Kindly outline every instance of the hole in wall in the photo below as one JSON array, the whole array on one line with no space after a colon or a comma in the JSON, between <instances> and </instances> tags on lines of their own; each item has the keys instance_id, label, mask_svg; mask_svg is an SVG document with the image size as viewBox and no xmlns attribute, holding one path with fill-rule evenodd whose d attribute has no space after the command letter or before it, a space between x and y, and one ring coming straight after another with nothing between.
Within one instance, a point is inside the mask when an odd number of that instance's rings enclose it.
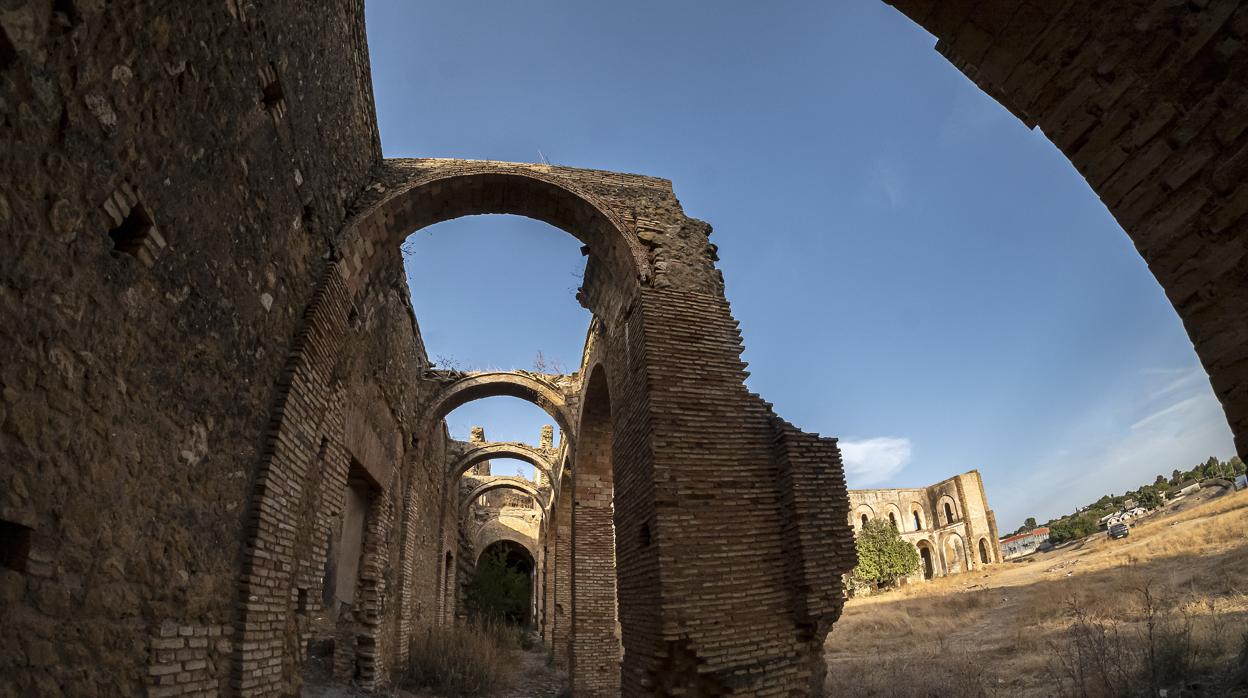
<instances>
[{"instance_id":1,"label":"hole in wall","mask_svg":"<svg viewBox=\"0 0 1248 698\"><path fill-rule=\"evenodd\" d=\"M32 528L10 521L0 520L0 566L17 571L22 572L26 571L31 545Z\"/></svg>"},{"instance_id":2,"label":"hole in wall","mask_svg":"<svg viewBox=\"0 0 1248 698\"><path fill-rule=\"evenodd\" d=\"M650 528L648 523L642 523L640 527L639 540L641 547L649 547L652 541Z\"/></svg>"},{"instance_id":3,"label":"hole in wall","mask_svg":"<svg viewBox=\"0 0 1248 698\"><path fill-rule=\"evenodd\" d=\"M114 249L138 258L142 257L153 227L153 220L141 203L133 206L120 224L108 233L113 242Z\"/></svg>"},{"instance_id":4,"label":"hole in wall","mask_svg":"<svg viewBox=\"0 0 1248 698\"><path fill-rule=\"evenodd\" d=\"M67 33L80 23L81 17L73 1L74 0L56 0L53 4L53 13L54 21L58 23L62 32Z\"/></svg>"},{"instance_id":5,"label":"hole in wall","mask_svg":"<svg viewBox=\"0 0 1248 698\"><path fill-rule=\"evenodd\" d=\"M306 614L308 611L308 589L300 587L297 591L297 602L296 609L299 614Z\"/></svg>"},{"instance_id":6,"label":"hole in wall","mask_svg":"<svg viewBox=\"0 0 1248 698\"><path fill-rule=\"evenodd\" d=\"M277 75L275 67L271 64L267 70L262 71L265 81L262 90L262 102L265 108L279 117L285 106L284 91L280 80Z\"/></svg>"},{"instance_id":7,"label":"hole in wall","mask_svg":"<svg viewBox=\"0 0 1248 698\"><path fill-rule=\"evenodd\" d=\"M0 27L0 70L7 69L11 67L17 61L17 52L7 33Z\"/></svg>"}]
</instances>

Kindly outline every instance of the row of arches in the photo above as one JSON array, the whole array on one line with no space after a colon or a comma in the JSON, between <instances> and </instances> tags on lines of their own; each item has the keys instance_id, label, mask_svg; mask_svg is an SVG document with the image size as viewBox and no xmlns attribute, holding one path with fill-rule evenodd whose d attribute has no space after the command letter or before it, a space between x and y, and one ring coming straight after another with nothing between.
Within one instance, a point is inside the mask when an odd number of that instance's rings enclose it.
<instances>
[{"instance_id":1,"label":"row of arches","mask_svg":"<svg viewBox=\"0 0 1248 698\"><path fill-rule=\"evenodd\" d=\"M870 520L887 519L900 533L927 530L929 520L926 507L918 501L912 501L908 504L906 513L896 504L890 502L879 505L879 511L868 503L860 503L854 509L851 525L860 531ZM941 495L937 501L937 519L934 527L947 526L961 521L963 517L961 507L956 499L948 495Z\"/></svg>"},{"instance_id":2,"label":"row of arches","mask_svg":"<svg viewBox=\"0 0 1248 698\"><path fill-rule=\"evenodd\" d=\"M972 553L966 545L963 536L957 533L949 533L936 539L922 538L913 542L920 556L920 572L923 578L929 580L935 577L952 575L961 573L1000 561L995 557L991 543L986 536L979 536Z\"/></svg>"}]
</instances>

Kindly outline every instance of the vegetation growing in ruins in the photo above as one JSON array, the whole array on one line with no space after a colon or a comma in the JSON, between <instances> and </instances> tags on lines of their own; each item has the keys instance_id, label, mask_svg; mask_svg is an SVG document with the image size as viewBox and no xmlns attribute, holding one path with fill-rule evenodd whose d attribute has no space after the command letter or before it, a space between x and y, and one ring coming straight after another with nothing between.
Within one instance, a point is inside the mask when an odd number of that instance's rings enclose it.
<instances>
[{"instance_id":1,"label":"vegetation growing in ruins","mask_svg":"<svg viewBox=\"0 0 1248 698\"><path fill-rule=\"evenodd\" d=\"M509 686L513 672L514 632L497 622L475 621L428 628L424 633L418 633L411 645L410 662L400 682L405 688L418 689L428 688L442 696L483 696L493 694Z\"/></svg>"},{"instance_id":2,"label":"vegetation growing in ruins","mask_svg":"<svg viewBox=\"0 0 1248 698\"><path fill-rule=\"evenodd\" d=\"M495 549L482 556L466 585L466 605L472 616L491 622L504 622L512 624L527 622L531 591L531 584L529 576L507 564L507 555L504 549Z\"/></svg>"},{"instance_id":3,"label":"vegetation growing in ruins","mask_svg":"<svg viewBox=\"0 0 1248 698\"><path fill-rule=\"evenodd\" d=\"M857 537L855 543L857 551L858 563L851 577L855 583L869 586L886 587L893 585L899 579L918 571L920 564L919 553L913 545L902 540L895 526L889 521L878 519L867 522Z\"/></svg>"}]
</instances>

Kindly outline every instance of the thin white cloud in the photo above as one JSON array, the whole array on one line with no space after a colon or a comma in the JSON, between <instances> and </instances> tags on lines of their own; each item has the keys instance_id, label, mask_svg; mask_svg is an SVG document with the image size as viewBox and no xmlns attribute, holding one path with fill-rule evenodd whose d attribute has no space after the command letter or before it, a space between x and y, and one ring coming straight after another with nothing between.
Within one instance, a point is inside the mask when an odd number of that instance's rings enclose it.
<instances>
[{"instance_id":1,"label":"thin white cloud","mask_svg":"<svg viewBox=\"0 0 1248 698\"><path fill-rule=\"evenodd\" d=\"M1166 376L1172 378L1169 382L1155 390L1148 396L1148 400L1155 400L1180 390L1199 387L1208 381L1208 377L1203 368L1198 366L1188 369L1169 370L1159 369L1147 369L1143 371L1144 375Z\"/></svg>"},{"instance_id":2,"label":"thin white cloud","mask_svg":"<svg viewBox=\"0 0 1248 698\"><path fill-rule=\"evenodd\" d=\"M1145 369L1141 373L1148 378L1138 388L1136 403L1101 434L1094 436L1076 433L1056 436L1055 441L1071 444L1023 468L1030 474L1011 483L1010 487L989 495L1005 528L1011 528L1028 515L1043 519L1068 512L1107 493L1119 493L1150 482L1157 473L1168 477L1174 468L1186 470L1212 456L1225 459L1234 453L1232 436L1223 411L1201 368L1189 369ZM1118 396L1106 402L1125 401L1129 398Z\"/></svg>"},{"instance_id":3,"label":"thin white cloud","mask_svg":"<svg viewBox=\"0 0 1248 698\"><path fill-rule=\"evenodd\" d=\"M1208 395L1195 395L1165 407L1131 424L1130 429L1136 431L1151 425L1155 425L1162 420L1169 420L1171 424L1183 425L1187 423L1185 418L1186 413L1199 406L1202 402L1207 401Z\"/></svg>"},{"instance_id":4,"label":"thin white cloud","mask_svg":"<svg viewBox=\"0 0 1248 698\"><path fill-rule=\"evenodd\" d=\"M889 207L894 208L898 205L904 195L905 186L903 178L893 164L883 159L876 159L873 165L870 178L873 185L883 196L887 200Z\"/></svg>"},{"instance_id":5,"label":"thin white cloud","mask_svg":"<svg viewBox=\"0 0 1248 698\"><path fill-rule=\"evenodd\" d=\"M839 444L847 478L852 486L859 487L876 484L887 480L908 465L911 459L911 443L908 438L894 437L878 437L864 440L841 440Z\"/></svg>"}]
</instances>

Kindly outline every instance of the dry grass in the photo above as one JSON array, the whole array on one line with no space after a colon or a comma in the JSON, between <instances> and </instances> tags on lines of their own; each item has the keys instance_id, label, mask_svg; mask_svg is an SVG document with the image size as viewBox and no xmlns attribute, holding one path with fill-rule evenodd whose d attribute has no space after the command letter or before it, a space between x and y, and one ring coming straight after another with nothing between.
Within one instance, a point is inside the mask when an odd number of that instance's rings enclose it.
<instances>
[{"instance_id":1,"label":"dry grass","mask_svg":"<svg viewBox=\"0 0 1248 698\"><path fill-rule=\"evenodd\" d=\"M405 689L428 689L441 696L486 696L496 694L510 687L515 670L515 655L518 648L518 634L514 629L497 624L473 622L429 629L414 640L411 646L410 663L400 682Z\"/></svg>"},{"instance_id":2,"label":"dry grass","mask_svg":"<svg viewBox=\"0 0 1248 698\"><path fill-rule=\"evenodd\" d=\"M1102 534L1020 562L910 586L885 594L849 601L827 644L830 689L854 687L850 695L942 696L1015 694L1028 695L1125 695L1091 689L1071 676L1098 674L1087 662L1101 656L1090 647L1121 656L1116 665L1131 678L1129 694L1156 695L1154 674L1167 662L1166 681L1182 683L1184 672L1204 687L1169 695L1209 695L1216 680L1219 692L1227 690L1230 673L1248 628L1248 493L1236 493L1170 510L1141 521L1126 540L1110 541Z\"/></svg>"}]
</instances>

